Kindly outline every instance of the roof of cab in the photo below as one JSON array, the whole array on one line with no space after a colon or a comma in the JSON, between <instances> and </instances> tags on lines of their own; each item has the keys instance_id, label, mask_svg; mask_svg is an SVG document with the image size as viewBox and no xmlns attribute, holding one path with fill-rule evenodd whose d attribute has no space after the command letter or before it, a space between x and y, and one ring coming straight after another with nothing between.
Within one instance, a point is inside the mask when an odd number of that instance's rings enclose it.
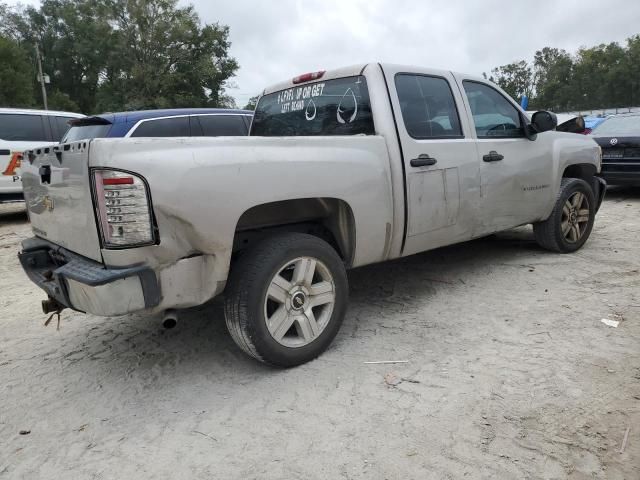
<instances>
[{"instance_id":1,"label":"roof of cab","mask_svg":"<svg viewBox=\"0 0 640 480\"><path fill-rule=\"evenodd\" d=\"M50 110L29 109L13 108L0 108L0 114L17 114L38 115L61 116L68 117L83 118L85 115L73 112Z\"/></svg>"},{"instance_id":2,"label":"roof of cab","mask_svg":"<svg viewBox=\"0 0 640 480\"><path fill-rule=\"evenodd\" d=\"M268 94L302 85L307 83L311 83L338 78L360 75L362 75L365 70L368 66L380 66L384 69L388 67L393 67L398 70L408 72L419 71L424 67L386 63L381 63L369 62L331 70L325 71L321 78L295 84L293 82L294 77L288 80L277 83L268 87L263 91L262 95ZM428 68L434 74L457 74L459 73L447 70ZM471 76L464 74L465 78L487 81L478 76Z\"/></svg>"},{"instance_id":3,"label":"roof of cab","mask_svg":"<svg viewBox=\"0 0 640 480\"><path fill-rule=\"evenodd\" d=\"M302 85L305 83L314 83L320 81L351 76L360 75L368 64L366 63L325 71L321 78L304 82L295 85L292 80L296 77L292 77L288 80L277 83L264 89L263 95Z\"/></svg>"},{"instance_id":4,"label":"roof of cab","mask_svg":"<svg viewBox=\"0 0 640 480\"><path fill-rule=\"evenodd\" d=\"M101 118L113 124L118 123L124 123L137 122L141 120L178 116L200 114L230 114L253 115L253 111L236 109L212 108L186 108L182 109L163 109L151 110L129 111L98 114L90 118Z\"/></svg>"}]
</instances>

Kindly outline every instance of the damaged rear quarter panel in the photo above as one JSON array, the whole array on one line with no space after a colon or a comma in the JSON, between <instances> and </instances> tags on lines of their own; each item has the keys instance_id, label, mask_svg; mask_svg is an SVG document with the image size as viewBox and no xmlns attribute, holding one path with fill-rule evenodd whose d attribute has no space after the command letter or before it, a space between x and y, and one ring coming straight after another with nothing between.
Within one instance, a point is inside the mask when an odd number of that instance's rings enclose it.
<instances>
[{"instance_id":1,"label":"damaged rear quarter panel","mask_svg":"<svg viewBox=\"0 0 640 480\"><path fill-rule=\"evenodd\" d=\"M387 147L382 136L354 136L350 137L273 137L161 138L98 139L91 142L90 166L129 170L143 176L148 182L159 233L160 244L125 250L101 250L106 266L120 266L145 263L157 270L191 255L206 254L215 257L212 281L224 282L227 278L235 229L240 216L251 207L276 201L305 198L335 198L345 201L353 211L356 233L355 266L383 260L387 225L392 223L393 200L391 192Z\"/></svg>"}]
</instances>

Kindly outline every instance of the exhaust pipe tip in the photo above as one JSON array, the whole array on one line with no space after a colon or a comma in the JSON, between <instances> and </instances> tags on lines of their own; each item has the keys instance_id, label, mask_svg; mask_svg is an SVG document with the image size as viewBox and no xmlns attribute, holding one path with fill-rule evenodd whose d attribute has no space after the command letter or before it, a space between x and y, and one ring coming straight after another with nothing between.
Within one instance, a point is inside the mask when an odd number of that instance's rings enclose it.
<instances>
[{"instance_id":1,"label":"exhaust pipe tip","mask_svg":"<svg viewBox=\"0 0 640 480\"><path fill-rule=\"evenodd\" d=\"M174 329L177 324L177 319L173 318L165 318L162 323L163 327L166 329Z\"/></svg>"},{"instance_id":2,"label":"exhaust pipe tip","mask_svg":"<svg viewBox=\"0 0 640 480\"><path fill-rule=\"evenodd\" d=\"M176 327L177 325L178 319L177 312L174 310L167 310L164 314L162 320L162 326L166 329L172 329Z\"/></svg>"}]
</instances>

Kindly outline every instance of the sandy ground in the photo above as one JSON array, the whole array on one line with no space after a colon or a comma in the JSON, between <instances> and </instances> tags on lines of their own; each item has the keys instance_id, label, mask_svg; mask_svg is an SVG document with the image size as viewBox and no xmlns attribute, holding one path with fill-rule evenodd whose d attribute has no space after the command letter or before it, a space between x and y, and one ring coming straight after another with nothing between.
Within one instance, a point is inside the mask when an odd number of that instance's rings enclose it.
<instances>
[{"instance_id":1,"label":"sandy ground","mask_svg":"<svg viewBox=\"0 0 640 480\"><path fill-rule=\"evenodd\" d=\"M345 324L330 350L312 363L290 370L272 370L244 356L233 344L224 325L219 303L185 312L177 329L163 331L158 318L139 316L106 319L65 312L58 332L54 323L44 328L40 305L43 294L23 275L16 257L19 241L31 234L21 207L1 207L0 221L0 478L97 479L153 478L158 479L426 479L492 478L503 479L640 479L640 190L611 191L598 217L590 242L579 253L562 256L538 250L527 227L497 236L350 272L352 298ZM365 360L409 360L405 365L364 365ZM602 324L602 317L620 321L618 329ZM626 428L631 427L624 453L620 453Z\"/></svg>"}]
</instances>

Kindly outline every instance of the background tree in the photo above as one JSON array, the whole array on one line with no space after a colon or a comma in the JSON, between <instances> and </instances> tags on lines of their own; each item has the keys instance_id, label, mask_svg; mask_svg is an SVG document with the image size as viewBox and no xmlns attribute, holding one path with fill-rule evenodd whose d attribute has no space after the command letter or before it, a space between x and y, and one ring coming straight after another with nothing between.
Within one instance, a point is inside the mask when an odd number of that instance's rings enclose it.
<instances>
[{"instance_id":1,"label":"background tree","mask_svg":"<svg viewBox=\"0 0 640 480\"><path fill-rule=\"evenodd\" d=\"M110 7L115 23L112 41L115 47L112 51L105 69L104 84L106 95L101 95L99 106L103 109L112 110L114 101L128 109L149 108L212 106L221 106L229 101L224 92L227 80L234 74L238 67L237 61L227 54L230 47L228 27L217 24L200 26L200 21L192 6L177 9L175 0L111 0Z\"/></svg>"},{"instance_id":2,"label":"background tree","mask_svg":"<svg viewBox=\"0 0 640 480\"><path fill-rule=\"evenodd\" d=\"M255 110L259 96L252 96L254 97L250 97L247 103L244 107L245 110Z\"/></svg>"},{"instance_id":3,"label":"background tree","mask_svg":"<svg viewBox=\"0 0 640 480\"><path fill-rule=\"evenodd\" d=\"M531 96L533 89L533 82L532 71L525 59L520 61L515 62L497 67L492 70L489 80L495 83L508 93L514 99L519 100L524 96ZM482 75L487 78L486 74Z\"/></svg>"},{"instance_id":4,"label":"background tree","mask_svg":"<svg viewBox=\"0 0 640 480\"><path fill-rule=\"evenodd\" d=\"M33 86L30 79L34 78L35 74L28 53L16 42L0 35L0 106L30 107L34 105Z\"/></svg>"},{"instance_id":5,"label":"background tree","mask_svg":"<svg viewBox=\"0 0 640 480\"><path fill-rule=\"evenodd\" d=\"M228 79L234 75L238 67L236 60L228 54L230 46L228 27L219 24L203 25L192 6L178 7L177 0L44 0L39 8L11 9L5 6L0 9L0 32L11 31L22 45L39 44L43 58L43 70L51 76L49 90L51 107L61 106L87 113L147 108L226 106L234 102L225 92Z\"/></svg>"},{"instance_id":6,"label":"background tree","mask_svg":"<svg viewBox=\"0 0 640 480\"><path fill-rule=\"evenodd\" d=\"M640 105L640 34L627 39L625 46L615 43L603 44L588 48L580 48L574 56L562 49L546 47L536 52L531 67L524 61L516 62L502 66L493 69L489 78L518 100L525 93L530 92L529 109L547 109L555 111L566 111L635 106Z\"/></svg>"}]
</instances>

